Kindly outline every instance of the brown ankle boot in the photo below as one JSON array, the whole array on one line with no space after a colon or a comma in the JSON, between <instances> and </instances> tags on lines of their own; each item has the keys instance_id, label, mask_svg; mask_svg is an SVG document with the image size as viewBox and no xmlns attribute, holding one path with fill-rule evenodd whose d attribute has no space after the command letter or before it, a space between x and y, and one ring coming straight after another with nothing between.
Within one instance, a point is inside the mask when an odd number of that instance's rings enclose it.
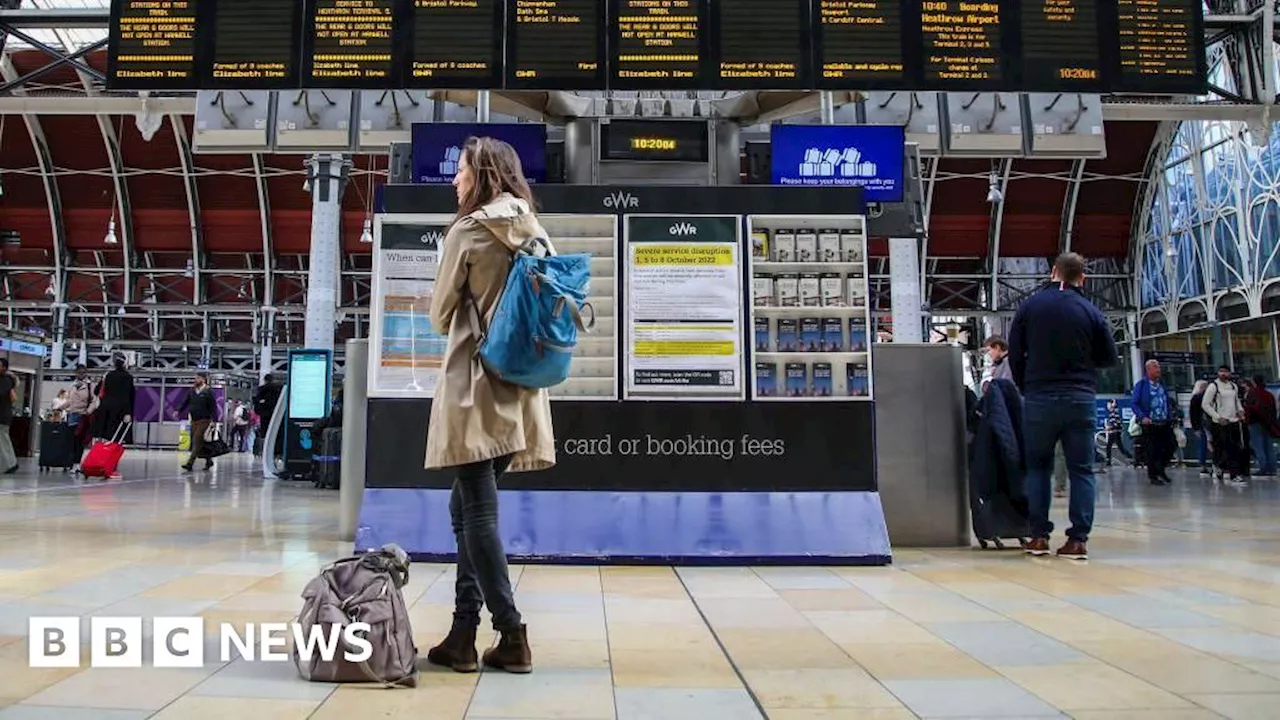
<instances>
[{"instance_id":1,"label":"brown ankle boot","mask_svg":"<svg viewBox=\"0 0 1280 720\"><path fill-rule=\"evenodd\" d=\"M527 626L522 624L515 628L500 631L500 638L496 646L485 651L483 655L484 664L489 667L519 674L530 673L532 669L532 657L527 638Z\"/></svg>"},{"instance_id":2,"label":"brown ankle boot","mask_svg":"<svg viewBox=\"0 0 1280 720\"><path fill-rule=\"evenodd\" d=\"M427 658L429 663L436 665L450 668L456 672L463 673L470 673L478 671L478 660L475 646L476 640L477 628L473 626L460 626L455 624L451 629L447 637L438 645L429 650Z\"/></svg>"}]
</instances>

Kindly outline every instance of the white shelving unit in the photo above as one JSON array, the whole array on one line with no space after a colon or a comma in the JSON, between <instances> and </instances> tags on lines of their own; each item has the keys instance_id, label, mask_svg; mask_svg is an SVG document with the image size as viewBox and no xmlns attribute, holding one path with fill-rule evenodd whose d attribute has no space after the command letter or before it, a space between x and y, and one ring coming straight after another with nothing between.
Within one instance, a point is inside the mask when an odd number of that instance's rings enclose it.
<instances>
[{"instance_id":1,"label":"white shelving unit","mask_svg":"<svg viewBox=\"0 0 1280 720\"><path fill-rule=\"evenodd\" d=\"M616 306L618 226L616 216L563 215L539 215L539 220L547 231L558 254L588 253L592 256L589 301L595 311L596 321L594 329L588 333L580 333L578 346L575 350L568 380L550 390L551 399L584 400L614 400L618 399Z\"/></svg>"},{"instance_id":2,"label":"white shelving unit","mask_svg":"<svg viewBox=\"0 0 1280 720\"><path fill-rule=\"evenodd\" d=\"M749 366L752 398L761 401L869 401L875 396L870 349L874 331L869 305L869 285L867 275L867 226L864 216L837 215L823 216L748 215L747 219L748 239L748 271L751 282L748 331L753 354ZM815 367L824 370L829 366L830 380L815 382ZM772 370L772 380L763 377L766 366ZM798 372L788 383L788 367ZM850 380L857 385L855 394L850 392ZM802 366L804 377L801 383L797 374ZM781 256L776 240L782 238Z\"/></svg>"}]
</instances>

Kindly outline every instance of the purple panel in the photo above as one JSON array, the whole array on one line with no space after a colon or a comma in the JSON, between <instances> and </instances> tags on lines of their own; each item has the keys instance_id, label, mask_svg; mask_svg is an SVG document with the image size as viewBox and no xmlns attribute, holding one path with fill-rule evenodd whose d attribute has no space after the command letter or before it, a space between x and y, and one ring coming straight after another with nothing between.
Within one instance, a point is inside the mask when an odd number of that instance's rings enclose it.
<instances>
[{"instance_id":1,"label":"purple panel","mask_svg":"<svg viewBox=\"0 0 1280 720\"><path fill-rule=\"evenodd\" d=\"M157 386L136 386L135 390L134 407L134 422L157 422L161 420L161 388Z\"/></svg>"},{"instance_id":2,"label":"purple panel","mask_svg":"<svg viewBox=\"0 0 1280 720\"><path fill-rule=\"evenodd\" d=\"M216 387L212 389L215 401L215 417L216 421L221 422L224 416L224 410L226 399L226 389L221 387Z\"/></svg>"},{"instance_id":3,"label":"purple panel","mask_svg":"<svg viewBox=\"0 0 1280 720\"><path fill-rule=\"evenodd\" d=\"M186 420L186 415L179 410L189 390L185 388L166 388L164 395L164 420L169 421L182 421Z\"/></svg>"},{"instance_id":4,"label":"purple panel","mask_svg":"<svg viewBox=\"0 0 1280 720\"><path fill-rule=\"evenodd\" d=\"M891 562L891 550L879 495L875 492L756 492L720 493L560 491L500 491L500 529L507 552L519 562L650 562L692 564L757 564L761 563L881 565ZM365 489L355 549L368 550L389 542L398 543L417 560L452 560L456 549L448 512L449 491L441 489Z\"/></svg>"}]
</instances>

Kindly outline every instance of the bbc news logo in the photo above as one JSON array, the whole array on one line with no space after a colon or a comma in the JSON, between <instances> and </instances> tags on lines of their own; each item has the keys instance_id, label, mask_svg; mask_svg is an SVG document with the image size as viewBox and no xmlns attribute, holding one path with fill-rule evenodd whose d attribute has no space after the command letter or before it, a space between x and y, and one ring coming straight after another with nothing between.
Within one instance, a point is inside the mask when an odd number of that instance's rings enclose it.
<instances>
[{"instance_id":1,"label":"bbc news logo","mask_svg":"<svg viewBox=\"0 0 1280 720\"><path fill-rule=\"evenodd\" d=\"M231 662L238 656L248 661L290 662L289 643L291 639L301 661L306 662L318 658L325 662L334 662L340 649L344 660L354 663L366 662L372 656L373 646L366 636L370 629L369 623L355 622L341 626L333 624L304 626L295 622L247 624L239 628L229 623L221 623L218 628L219 660L224 663ZM143 666L143 648L146 643L142 617L91 617L89 634L90 667L138 668ZM153 666L163 668L201 668L206 662L206 636L204 619L199 617L155 617L152 622L151 645ZM81 619L77 617L32 617L29 621L29 666L40 668L77 668L81 666Z\"/></svg>"}]
</instances>

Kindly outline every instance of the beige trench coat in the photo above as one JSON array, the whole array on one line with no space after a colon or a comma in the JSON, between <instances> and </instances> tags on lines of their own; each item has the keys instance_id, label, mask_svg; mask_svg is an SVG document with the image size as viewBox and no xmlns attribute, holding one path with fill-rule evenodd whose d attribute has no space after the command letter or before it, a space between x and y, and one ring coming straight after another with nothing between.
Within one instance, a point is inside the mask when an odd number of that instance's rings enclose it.
<instances>
[{"instance_id":1,"label":"beige trench coat","mask_svg":"<svg viewBox=\"0 0 1280 720\"><path fill-rule=\"evenodd\" d=\"M452 467L515 454L509 472L546 469L555 464L555 445L549 399L546 390L530 390L506 383L486 374L475 352L480 332L470 304L472 297L488 324L504 288L514 251L531 238L547 236L526 202L506 194L453 225L446 236L432 298L431 321L436 331L449 338L431 410L425 466L429 469Z\"/></svg>"}]
</instances>

